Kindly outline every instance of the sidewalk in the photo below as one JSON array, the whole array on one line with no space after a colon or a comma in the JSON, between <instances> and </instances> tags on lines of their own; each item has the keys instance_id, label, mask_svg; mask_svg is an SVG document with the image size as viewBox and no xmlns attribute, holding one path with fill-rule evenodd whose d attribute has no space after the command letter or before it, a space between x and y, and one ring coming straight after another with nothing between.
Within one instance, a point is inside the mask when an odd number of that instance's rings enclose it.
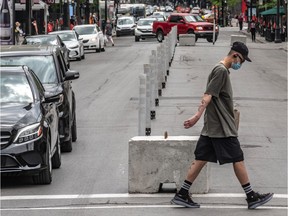
<instances>
[{"instance_id":1,"label":"sidewalk","mask_svg":"<svg viewBox=\"0 0 288 216\"><path fill-rule=\"evenodd\" d=\"M277 48L282 49L287 51L288 49L288 43L287 41L280 43L270 42L264 39L266 38L261 36L257 33L256 34L256 44L257 42L262 43L269 44L274 47ZM242 31L239 30L239 26L237 25L237 21L236 19L232 19L232 26L234 27L224 27L219 30L222 30L226 28L231 28L235 30L236 31L238 30L239 33L247 36L247 40L251 40L251 33L248 32L248 23L246 22L243 23L243 27Z\"/></svg>"}]
</instances>

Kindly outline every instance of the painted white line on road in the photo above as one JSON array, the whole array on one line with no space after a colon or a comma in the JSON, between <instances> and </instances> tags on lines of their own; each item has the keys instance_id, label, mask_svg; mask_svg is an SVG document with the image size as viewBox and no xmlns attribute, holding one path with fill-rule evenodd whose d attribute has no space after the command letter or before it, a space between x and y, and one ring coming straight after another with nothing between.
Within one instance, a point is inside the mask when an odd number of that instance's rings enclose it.
<instances>
[{"instance_id":1,"label":"painted white line on road","mask_svg":"<svg viewBox=\"0 0 288 216\"><path fill-rule=\"evenodd\" d=\"M174 196L174 194L161 193L155 194L133 194L123 193L121 194L83 194L51 195L32 195L10 196L1 196L0 199L1 201L10 200L32 200L30 199L37 200L60 199L95 199L116 198L170 198ZM245 194L241 193L210 193L206 194L193 194L193 197L206 198L241 198L246 197ZM288 199L288 194L274 194L273 198L280 199Z\"/></svg>"},{"instance_id":2,"label":"painted white line on road","mask_svg":"<svg viewBox=\"0 0 288 216\"><path fill-rule=\"evenodd\" d=\"M42 207L22 208L14 208L0 209L0 211L32 211L51 210L79 210L100 209L126 209L147 208L186 208L184 207L172 205L111 205L104 205L102 206L80 206L72 207L68 206L56 207ZM247 206L233 205L201 205L201 209L247 209ZM261 207L256 208L259 209L268 209L283 210L287 210L288 208L288 207L280 206L263 206Z\"/></svg>"}]
</instances>

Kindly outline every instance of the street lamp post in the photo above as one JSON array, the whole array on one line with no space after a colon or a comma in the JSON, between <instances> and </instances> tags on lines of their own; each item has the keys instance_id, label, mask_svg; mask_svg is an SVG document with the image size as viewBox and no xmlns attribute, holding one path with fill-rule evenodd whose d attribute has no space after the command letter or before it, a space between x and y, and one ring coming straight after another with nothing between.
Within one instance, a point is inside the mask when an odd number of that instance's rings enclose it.
<instances>
[{"instance_id":1,"label":"street lamp post","mask_svg":"<svg viewBox=\"0 0 288 216\"><path fill-rule=\"evenodd\" d=\"M276 22L275 37L275 41L273 42L277 43L281 43L282 41L280 37L280 30L279 23L280 7L280 0L277 0L277 9Z\"/></svg>"}]
</instances>

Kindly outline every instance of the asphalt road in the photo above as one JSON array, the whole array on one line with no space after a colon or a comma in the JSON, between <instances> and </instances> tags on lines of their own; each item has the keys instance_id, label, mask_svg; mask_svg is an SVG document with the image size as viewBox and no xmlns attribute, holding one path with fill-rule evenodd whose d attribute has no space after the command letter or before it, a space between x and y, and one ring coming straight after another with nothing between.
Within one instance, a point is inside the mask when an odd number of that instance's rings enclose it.
<instances>
[{"instance_id":1,"label":"asphalt road","mask_svg":"<svg viewBox=\"0 0 288 216\"><path fill-rule=\"evenodd\" d=\"M51 185L34 186L29 178L4 178L1 183L1 215L12 216L85 215L179 215L190 214L191 211L197 215L248 215L242 190L233 174L231 167L213 165L211 169L212 180L209 194L194 196L202 205L201 209L185 209L171 206L169 202L174 194L140 195L128 195L128 140L138 134L138 114L139 74L143 73L143 64L147 63L152 49L156 49L159 43L152 39L136 43L133 36L115 38L115 47L108 46L103 53L86 52L86 60L71 62L71 68L80 72L80 79L73 82L77 103L77 116L78 140L73 144L73 152L63 154L61 168L53 171L53 181ZM264 208L248 213L252 215L277 216L287 215L287 53L271 44L252 43L247 40L253 62L245 64L241 70L232 74L235 102L241 112L240 140L245 154L252 184L261 192L273 192L278 195ZM205 86L207 76L214 64L227 54L229 47L230 34L238 33L235 28L227 28L222 31L215 46L199 38L196 47L177 47L167 84L157 110L156 119L152 125L152 135L159 135L166 131L171 135L199 135L202 124L200 123L191 130L184 130L181 123L195 111ZM209 196L213 193L220 197Z\"/></svg>"}]
</instances>

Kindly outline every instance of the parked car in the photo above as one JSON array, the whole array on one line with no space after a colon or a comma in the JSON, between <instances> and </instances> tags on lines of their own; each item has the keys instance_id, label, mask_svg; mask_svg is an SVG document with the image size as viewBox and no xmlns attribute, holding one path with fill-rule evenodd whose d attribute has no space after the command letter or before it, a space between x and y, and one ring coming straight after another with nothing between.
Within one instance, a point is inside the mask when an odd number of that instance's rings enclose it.
<instances>
[{"instance_id":1,"label":"parked car","mask_svg":"<svg viewBox=\"0 0 288 216\"><path fill-rule=\"evenodd\" d=\"M58 112L55 102L59 100L59 96L46 95L44 88L35 74L26 66L2 66L0 72L0 82L1 90L0 105L1 153L1 175L22 174L32 175L35 184L50 184L52 180L52 168L59 168L61 165L61 155L58 128Z\"/></svg>"},{"instance_id":2,"label":"parked car","mask_svg":"<svg viewBox=\"0 0 288 216\"><path fill-rule=\"evenodd\" d=\"M153 33L152 32L152 28L153 22L157 20L156 18L143 18L138 20L137 25L135 29L135 40L137 43L140 39L151 38L155 38L155 34Z\"/></svg>"},{"instance_id":3,"label":"parked car","mask_svg":"<svg viewBox=\"0 0 288 216\"><path fill-rule=\"evenodd\" d=\"M61 151L72 152L72 141L76 141L77 137L76 112L76 104L75 95L71 83L71 81L79 78L79 72L73 71L68 69L64 61L62 53L57 46L28 46L6 46L1 47L0 60L0 65L26 65L33 70L43 85L47 93L52 96L57 96L60 98L57 104L59 112L59 130L61 147Z\"/></svg>"},{"instance_id":4,"label":"parked car","mask_svg":"<svg viewBox=\"0 0 288 216\"><path fill-rule=\"evenodd\" d=\"M49 34L58 35L64 43L69 50L69 59L76 59L81 61L81 59L85 59L85 57L83 41L82 39L79 39L79 37L78 33L72 30L64 30L62 31L54 31L49 33Z\"/></svg>"},{"instance_id":5,"label":"parked car","mask_svg":"<svg viewBox=\"0 0 288 216\"><path fill-rule=\"evenodd\" d=\"M177 34L195 34L195 40L197 41L198 38L205 38L209 42L213 42L213 35L214 27L212 23L209 23L203 20L200 16L196 15L192 15L187 13L172 13L168 18L168 20L163 22L155 21L153 23L153 31L156 35L157 41L162 42L164 38L171 30L172 26L177 26ZM215 31L215 42L217 39L219 31L218 26L216 26Z\"/></svg>"},{"instance_id":6,"label":"parked car","mask_svg":"<svg viewBox=\"0 0 288 216\"><path fill-rule=\"evenodd\" d=\"M133 17L126 16L122 16L117 19L116 32L116 36L118 37L122 35L134 35L134 31L136 26L136 24Z\"/></svg>"},{"instance_id":7,"label":"parked car","mask_svg":"<svg viewBox=\"0 0 288 216\"><path fill-rule=\"evenodd\" d=\"M105 51L104 46L104 37L103 33L97 24L88 24L86 25L77 25L73 27L73 30L76 31L79 36L79 38L83 40L84 48L85 49L89 49L89 50L93 49L97 52Z\"/></svg>"},{"instance_id":8,"label":"parked car","mask_svg":"<svg viewBox=\"0 0 288 216\"><path fill-rule=\"evenodd\" d=\"M69 50L59 36L55 35L35 35L31 36L26 36L23 41L22 44L23 45L57 45L60 49L64 57L67 67L70 68L69 55Z\"/></svg>"}]
</instances>

